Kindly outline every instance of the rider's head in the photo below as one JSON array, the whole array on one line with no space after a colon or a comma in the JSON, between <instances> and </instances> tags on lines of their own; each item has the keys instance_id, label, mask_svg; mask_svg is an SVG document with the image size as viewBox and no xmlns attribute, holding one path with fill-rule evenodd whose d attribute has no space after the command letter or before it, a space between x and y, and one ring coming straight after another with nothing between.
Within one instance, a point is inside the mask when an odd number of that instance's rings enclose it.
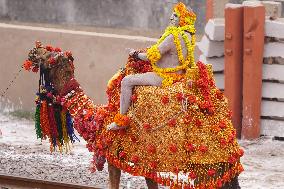
<instances>
[{"instance_id":1,"label":"rider's head","mask_svg":"<svg viewBox=\"0 0 284 189\"><path fill-rule=\"evenodd\" d=\"M176 26L180 26L180 27L188 25L194 25L196 19L196 15L195 14L192 10L188 10L184 3L179 2L179 3L175 5L173 9L173 13L170 19L170 24Z\"/></svg>"}]
</instances>

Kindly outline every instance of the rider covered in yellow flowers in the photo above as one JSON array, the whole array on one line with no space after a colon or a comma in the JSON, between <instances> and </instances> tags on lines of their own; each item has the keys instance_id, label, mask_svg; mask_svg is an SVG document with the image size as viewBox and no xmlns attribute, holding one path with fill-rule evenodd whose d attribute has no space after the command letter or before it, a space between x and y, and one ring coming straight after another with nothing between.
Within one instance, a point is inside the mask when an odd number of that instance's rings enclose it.
<instances>
[{"instance_id":1,"label":"rider covered in yellow flowers","mask_svg":"<svg viewBox=\"0 0 284 189\"><path fill-rule=\"evenodd\" d=\"M195 36L195 29L194 24L196 19L196 15L192 11L188 11L183 3L179 3L174 7L174 11L170 19L170 26L165 31L165 32L155 45L148 49L146 53L140 53L132 49L131 48L129 53L131 56L135 55L139 59L150 62L153 72L141 74L129 75L122 80L120 104L120 115L116 115L116 122L112 123L109 127L110 130L122 129L124 126L117 124L117 122L123 123L119 120L123 119L123 115L126 114L131 102L130 102L133 86L149 85L154 86L169 86L183 77L187 69L195 65L194 60Z\"/></svg>"}]
</instances>

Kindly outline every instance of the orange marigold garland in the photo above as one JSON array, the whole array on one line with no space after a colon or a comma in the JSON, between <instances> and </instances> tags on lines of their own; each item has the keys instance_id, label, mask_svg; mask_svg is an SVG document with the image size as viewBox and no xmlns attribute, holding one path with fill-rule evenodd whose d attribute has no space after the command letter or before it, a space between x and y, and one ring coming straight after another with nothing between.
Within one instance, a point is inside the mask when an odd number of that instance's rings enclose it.
<instances>
[{"instance_id":1,"label":"orange marigold garland","mask_svg":"<svg viewBox=\"0 0 284 189\"><path fill-rule=\"evenodd\" d=\"M119 113L117 113L114 118L114 122L119 126L121 127L125 127L129 125L130 123L130 119L125 115L123 115Z\"/></svg>"},{"instance_id":2,"label":"orange marigold garland","mask_svg":"<svg viewBox=\"0 0 284 189\"><path fill-rule=\"evenodd\" d=\"M193 25L195 23L196 17L195 13L192 11L188 11L186 5L181 2L180 2L172 9L175 11L178 16L180 20L179 24L181 27L184 26L189 25Z\"/></svg>"},{"instance_id":3,"label":"orange marigold garland","mask_svg":"<svg viewBox=\"0 0 284 189\"><path fill-rule=\"evenodd\" d=\"M193 187L189 182L182 182L174 177L166 177L159 174L157 170L162 162L158 161L151 161L146 165L141 163L145 161L138 153L131 153L126 145L132 146L140 144L139 137L129 131L133 128L133 121L131 117L129 129L111 132L105 130L106 125L116 120L123 120L123 116L118 114L119 108L120 85L122 80L126 75L140 73L135 70L144 70L131 67L134 60L130 57L125 69L120 70L116 76L109 82L107 92L109 99L108 105L94 108L94 116L87 120L83 118L84 116L77 113L75 117L76 128L79 132L88 142L87 146L90 151L94 152L93 162L95 166L92 170L101 170L106 158L108 162L128 173L148 177L163 185L179 187L184 186ZM187 85L189 89L195 91L194 93L175 94L173 97L166 95L160 95L160 104L166 107L174 102L181 103L187 100L190 105L198 110L190 111L184 116L184 122L174 118L169 119L166 123L167 128L172 129L177 129L181 123L189 124L199 129L208 129L213 132L213 128L208 127L204 117L197 118L195 114L200 111L199 115L214 116L215 111L210 112L210 107L215 108L216 99L220 100L224 100L219 90L217 90L209 68L199 61L196 71L199 76ZM193 184L195 188L217 188L229 182L243 170L241 165L239 159L243 154L243 150L238 150L223 162L208 164L191 163L186 170L175 165L168 167L174 173L185 171L189 173L189 181L198 178L200 182ZM190 140L185 142L182 148L178 144L170 143L166 146L165 150L172 154L178 154L184 150L187 154L187 157L193 156L200 153L200 159L211 151L212 146L203 143L199 144ZM235 136L233 131L229 131L228 128L232 128L232 125L224 127L222 122L215 122L216 126L221 129L215 134L221 137L216 143L223 140L227 144L224 148L220 146L220 151L229 149L235 142ZM144 148L147 152L149 156L159 155L157 146L153 144L145 144ZM141 124L142 131L149 134L156 128L151 122L146 122ZM139 101L141 94L136 90L134 99L132 103L136 106ZM210 176L210 181L201 180ZM225 172L219 173L220 167ZM223 114L230 115L225 110ZM77 107L70 104L68 106ZM135 124L135 128L140 126ZM135 165L129 165L130 162ZM80 94L79 91L74 93ZM120 146L116 146L119 142ZM229 136L223 139L224 136Z\"/></svg>"},{"instance_id":4,"label":"orange marigold garland","mask_svg":"<svg viewBox=\"0 0 284 189\"><path fill-rule=\"evenodd\" d=\"M140 163L143 158L136 154L131 155L128 148L124 147L116 157L111 149L106 148L106 157L110 163L125 171L134 175L138 175L148 177L161 184L170 186L181 187L180 185L197 188L217 188L229 182L243 170L239 160L242 154L242 150L239 151L225 162L222 162L214 164L204 164L202 167L198 164L190 164L187 171L191 173L189 181L198 177L201 183L197 183L193 186L188 183L185 183L178 181L172 177L165 178L154 171L158 168L160 162L153 161L148 163L150 170L140 167ZM215 97L222 100L219 89L218 91L212 78L211 71L207 66L200 62L197 65L198 79L188 86L192 90L197 90L199 95L195 96L192 94L175 94L173 99L166 95L161 96L161 103L166 106L174 100L177 102L182 103L186 98L192 106L198 105L197 107L202 113L204 115L212 116L215 112ZM127 67L121 74L110 82L108 93L111 101L113 105L108 106L110 111L115 110L110 115L116 116L119 107L117 95L120 93L120 83L123 77L132 69ZM184 147L188 153L192 155L200 153L206 155L211 147L206 144L196 144L188 142ZM201 118L199 119L191 117L195 115L188 115L186 119L188 120L187 124L196 124L198 129L209 128ZM104 137L116 138L117 141L126 140L125 135L126 137L128 132L126 129L120 137L120 132L102 133ZM155 145L149 144L145 145L145 149L149 155L153 156L157 154ZM179 153L180 147L174 143L170 143L167 148L168 151L173 154ZM154 125L147 122L142 124L141 127L145 133L151 133ZM168 120L167 124L172 128L178 127L180 122L173 118ZM230 146L235 143L235 135L228 133L229 135L228 142L231 142ZM139 106L135 103L140 102L136 95L142 95L135 90L134 106ZM136 146L139 139L131 135L130 140L131 144L133 144L133 137ZM211 177L209 182L202 180L202 175ZM175 166L171 169L175 172L184 170ZM219 168L223 166L224 172L220 176ZM135 163L131 167L128 162ZM221 122L220 124L222 128L226 129ZM130 130L133 126L131 119ZM216 96L214 91L217 91L218 95ZM113 122L113 119L106 119ZM136 123L134 127L139 127ZM115 144L110 144L110 147ZM107 124L108 122L102 125L102 126ZM118 108L113 108L114 106ZM232 136L234 140L232 141Z\"/></svg>"}]
</instances>

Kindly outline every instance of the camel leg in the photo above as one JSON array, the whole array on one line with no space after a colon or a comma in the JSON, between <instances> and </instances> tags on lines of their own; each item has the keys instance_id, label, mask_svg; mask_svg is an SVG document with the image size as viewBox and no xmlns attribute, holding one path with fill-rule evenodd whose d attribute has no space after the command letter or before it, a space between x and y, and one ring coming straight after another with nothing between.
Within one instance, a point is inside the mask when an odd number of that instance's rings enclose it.
<instances>
[{"instance_id":1,"label":"camel leg","mask_svg":"<svg viewBox=\"0 0 284 189\"><path fill-rule=\"evenodd\" d=\"M121 174L121 170L114 166L110 164L108 164L109 180L109 189L119 189L120 179Z\"/></svg>"},{"instance_id":2,"label":"camel leg","mask_svg":"<svg viewBox=\"0 0 284 189\"><path fill-rule=\"evenodd\" d=\"M225 184L222 188L223 189L241 189L240 185L239 187L238 177L236 177L232 179L231 182Z\"/></svg>"},{"instance_id":3,"label":"camel leg","mask_svg":"<svg viewBox=\"0 0 284 189\"><path fill-rule=\"evenodd\" d=\"M148 189L158 189L158 184L152 180L148 178L145 178Z\"/></svg>"}]
</instances>

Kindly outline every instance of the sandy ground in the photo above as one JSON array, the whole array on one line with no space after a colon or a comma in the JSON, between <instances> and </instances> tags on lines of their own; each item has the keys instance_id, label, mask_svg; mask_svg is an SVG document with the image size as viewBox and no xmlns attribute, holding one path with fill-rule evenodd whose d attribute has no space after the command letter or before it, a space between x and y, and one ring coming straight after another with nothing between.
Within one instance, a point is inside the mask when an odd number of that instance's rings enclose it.
<instances>
[{"instance_id":1,"label":"sandy ground","mask_svg":"<svg viewBox=\"0 0 284 189\"><path fill-rule=\"evenodd\" d=\"M67 154L49 153L49 144L36 139L33 122L24 119L20 119L6 115L0 113L0 128L2 131L2 136L0 136L0 174L6 174L57 181L67 182L94 186L101 188L107 188L108 182L108 178L107 167L101 172L90 173L89 166L92 156L85 147L85 142L81 140L81 142L75 144L72 153ZM240 175L240 184L243 189L271 189L284 188L284 142L279 141L275 141L270 137L263 137L254 141L240 141L241 146L245 149L245 156L241 159L246 171ZM146 188L143 177L134 177L128 174L123 173L121 179L121 188L129 188L138 189Z\"/></svg>"}]
</instances>

